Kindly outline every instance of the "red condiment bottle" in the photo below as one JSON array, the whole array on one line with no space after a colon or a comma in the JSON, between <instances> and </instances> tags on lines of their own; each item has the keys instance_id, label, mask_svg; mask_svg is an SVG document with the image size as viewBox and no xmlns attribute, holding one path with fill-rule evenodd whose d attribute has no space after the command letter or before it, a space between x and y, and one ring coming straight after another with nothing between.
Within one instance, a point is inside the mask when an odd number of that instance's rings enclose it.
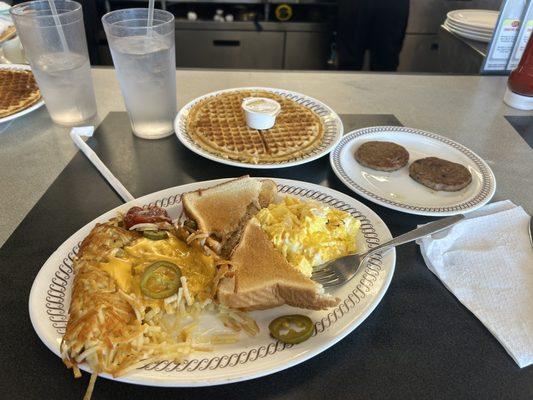
<instances>
[{"instance_id":1,"label":"red condiment bottle","mask_svg":"<svg viewBox=\"0 0 533 400\"><path fill-rule=\"evenodd\" d=\"M514 108L525 110L533 110L533 35L532 33L517 68L511 72L508 81L506 92L504 96L504 102Z\"/></svg>"}]
</instances>

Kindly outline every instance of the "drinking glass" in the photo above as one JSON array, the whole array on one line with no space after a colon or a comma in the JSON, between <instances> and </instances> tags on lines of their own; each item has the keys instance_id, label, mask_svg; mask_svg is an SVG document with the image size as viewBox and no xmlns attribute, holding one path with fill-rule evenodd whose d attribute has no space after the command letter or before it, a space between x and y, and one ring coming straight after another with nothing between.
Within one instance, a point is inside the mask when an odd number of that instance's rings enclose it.
<instances>
[{"instance_id":1,"label":"drinking glass","mask_svg":"<svg viewBox=\"0 0 533 400\"><path fill-rule=\"evenodd\" d=\"M10 8L10 13L25 52L26 57L30 63L37 82L49 113L53 121L57 124L71 126L83 124L96 115L96 106L86 42L82 10L81 5L75 1L67 0L57 0L53 3L41 0L21 3ZM52 12L51 5L56 7L57 13Z\"/></svg>"},{"instance_id":2,"label":"drinking glass","mask_svg":"<svg viewBox=\"0 0 533 400\"><path fill-rule=\"evenodd\" d=\"M103 16L102 20L110 48L117 75L134 134L142 138L154 139L170 136L173 132L173 120L177 111L176 88L175 35L174 15L164 10L154 10L153 26L148 27L148 8L117 10Z\"/></svg>"}]
</instances>

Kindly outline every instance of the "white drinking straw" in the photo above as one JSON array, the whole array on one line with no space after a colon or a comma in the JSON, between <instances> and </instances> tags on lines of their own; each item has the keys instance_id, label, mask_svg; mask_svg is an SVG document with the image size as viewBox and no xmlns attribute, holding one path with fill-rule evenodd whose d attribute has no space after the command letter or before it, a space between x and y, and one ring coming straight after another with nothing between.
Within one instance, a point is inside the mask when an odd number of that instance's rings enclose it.
<instances>
[{"instance_id":1,"label":"white drinking straw","mask_svg":"<svg viewBox=\"0 0 533 400\"><path fill-rule=\"evenodd\" d=\"M149 0L148 15L147 27L151 34L152 29L153 25L154 12L155 4L155 0Z\"/></svg>"},{"instance_id":2,"label":"white drinking straw","mask_svg":"<svg viewBox=\"0 0 533 400\"><path fill-rule=\"evenodd\" d=\"M51 10L52 16L56 25L56 26L63 51L64 52L68 52L68 47L59 16L57 10L55 3L55 0L48 0L49 5Z\"/></svg>"},{"instance_id":3,"label":"white drinking straw","mask_svg":"<svg viewBox=\"0 0 533 400\"><path fill-rule=\"evenodd\" d=\"M83 141L82 137L91 137L94 132L94 126L86 126L82 127L76 127L71 130L70 134L71 138L77 146L86 156L104 177L126 203L135 199L116 177L111 172L105 165L91 148Z\"/></svg>"}]
</instances>

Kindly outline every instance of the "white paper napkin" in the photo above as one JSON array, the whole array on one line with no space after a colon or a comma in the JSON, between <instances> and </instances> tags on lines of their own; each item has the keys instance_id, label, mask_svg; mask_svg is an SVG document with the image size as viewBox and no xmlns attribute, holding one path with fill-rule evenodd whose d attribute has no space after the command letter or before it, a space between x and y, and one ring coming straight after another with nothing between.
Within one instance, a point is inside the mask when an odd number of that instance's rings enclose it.
<instances>
[{"instance_id":1,"label":"white paper napkin","mask_svg":"<svg viewBox=\"0 0 533 400\"><path fill-rule=\"evenodd\" d=\"M522 208L508 201L490 204L474 212L468 214L467 218L446 231L419 240L421 252L428 267L458 299L463 304L476 316L497 339L521 368L533 364L533 250L528 235L529 216Z\"/></svg>"}]
</instances>

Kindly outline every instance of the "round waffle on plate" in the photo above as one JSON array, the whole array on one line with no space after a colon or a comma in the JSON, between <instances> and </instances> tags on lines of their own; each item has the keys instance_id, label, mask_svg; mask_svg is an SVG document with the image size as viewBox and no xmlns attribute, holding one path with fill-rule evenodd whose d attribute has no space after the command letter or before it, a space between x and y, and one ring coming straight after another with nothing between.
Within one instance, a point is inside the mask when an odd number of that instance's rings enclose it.
<instances>
[{"instance_id":1,"label":"round waffle on plate","mask_svg":"<svg viewBox=\"0 0 533 400\"><path fill-rule=\"evenodd\" d=\"M27 66L7 65L4 67L0 68L0 122L11 118L6 118L34 106L41 106L35 103L41 102L41 95L33 74Z\"/></svg>"},{"instance_id":2,"label":"round waffle on plate","mask_svg":"<svg viewBox=\"0 0 533 400\"><path fill-rule=\"evenodd\" d=\"M330 108L316 100L300 94L279 89L259 88L243 88L220 91L212 93L195 100L184 107L176 117L175 128L178 137L188 148L203 156L227 164L247 167L264 168L274 168L300 164L313 160L329 152L342 137L342 124L338 116ZM252 129L247 126L244 113L241 106L243 99L249 97L267 97L280 102L281 111L273 128L265 130Z\"/></svg>"}]
</instances>

